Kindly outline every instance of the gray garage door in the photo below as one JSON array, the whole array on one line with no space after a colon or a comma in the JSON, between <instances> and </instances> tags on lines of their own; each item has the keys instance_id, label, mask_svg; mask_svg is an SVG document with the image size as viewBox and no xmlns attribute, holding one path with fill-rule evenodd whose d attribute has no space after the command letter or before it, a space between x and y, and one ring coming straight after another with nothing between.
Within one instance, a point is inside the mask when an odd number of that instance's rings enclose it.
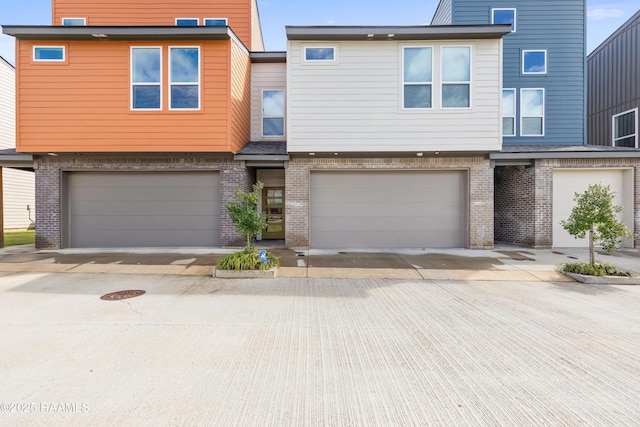
<instances>
[{"instance_id":1,"label":"gray garage door","mask_svg":"<svg viewBox=\"0 0 640 427\"><path fill-rule=\"evenodd\" d=\"M219 246L220 203L219 182L219 172L139 172L72 172L67 175L68 236L67 246L82 248L125 247L206 247Z\"/></svg>"},{"instance_id":2,"label":"gray garage door","mask_svg":"<svg viewBox=\"0 0 640 427\"><path fill-rule=\"evenodd\" d=\"M310 247L315 248L445 248L466 247L467 201L467 174L463 171L410 171L332 172L315 171L311 173L310 204Z\"/></svg>"}]
</instances>

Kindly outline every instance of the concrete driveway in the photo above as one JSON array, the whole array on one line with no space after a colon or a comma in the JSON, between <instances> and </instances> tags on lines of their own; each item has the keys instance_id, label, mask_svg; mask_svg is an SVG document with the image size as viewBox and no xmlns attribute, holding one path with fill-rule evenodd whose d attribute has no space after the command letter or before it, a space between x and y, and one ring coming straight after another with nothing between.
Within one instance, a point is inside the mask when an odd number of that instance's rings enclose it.
<instances>
[{"instance_id":1,"label":"concrete driveway","mask_svg":"<svg viewBox=\"0 0 640 427\"><path fill-rule=\"evenodd\" d=\"M568 282L543 282L402 280L292 279L223 280L200 276L21 273L0 273L0 425L73 425L354 426L461 425L475 426L554 425L635 426L640 425L640 287L595 286ZM102 301L100 295L124 289L143 289L146 295L121 301Z\"/></svg>"}]
</instances>

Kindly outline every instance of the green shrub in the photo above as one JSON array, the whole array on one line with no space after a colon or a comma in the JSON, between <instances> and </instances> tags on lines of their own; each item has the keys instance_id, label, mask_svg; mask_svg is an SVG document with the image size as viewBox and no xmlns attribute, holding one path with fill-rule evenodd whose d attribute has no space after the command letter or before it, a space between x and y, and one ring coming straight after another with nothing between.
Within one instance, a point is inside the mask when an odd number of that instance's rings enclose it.
<instances>
[{"instance_id":1,"label":"green shrub","mask_svg":"<svg viewBox=\"0 0 640 427\"><path fill-rule=\"evenodd\" d=\"M238 252L218 260L215 267L220 270L231 270L235 271L252 270L267 270L273 267L279 267L280 265L279 259L274 255L268 252L267 255L268 263L263 263L259 258L259 251L255 251L251 252Z\"/></svg>"},{"instance_id":2,"label":"green shrub","mask_svg":"<svg viewBox=\"0 0 640 427\"><path fill-rule=\"evenodd\" d=\"M613 276L630 277L634 276L633 272L627 270L623 270L611 264L607 263L574 262L576 263L564 263L560 265L560 270L569 273L594 276Z\"/></svg>"}]
</instances>

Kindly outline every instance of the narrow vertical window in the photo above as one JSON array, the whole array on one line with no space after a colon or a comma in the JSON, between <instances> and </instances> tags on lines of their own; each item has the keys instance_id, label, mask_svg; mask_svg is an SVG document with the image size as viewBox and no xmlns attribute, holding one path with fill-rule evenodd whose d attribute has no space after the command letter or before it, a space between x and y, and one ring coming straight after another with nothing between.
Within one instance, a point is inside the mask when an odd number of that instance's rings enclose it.
<instances>
[{"instance_id":1,"label":"narrow vertical window","mask_svg":"<svg viewBox=\"0 0 640 427\"><path fill-rule=\"evenodd\" d=\"M406 109L421 109L432 108L432 47L403 47L403 107Z\"/></svg>"},{"instance_id":2,"label":"narrow vertical window","mask_svg":"<svg viewBox=\"0 0 640 427\"><path fill-rule=\"evenodd\" d=\"M547 54L546 50L524 50L522 53L522 74L536 74L541 75L547 73Z\"/></svg>"},{"instance_id":3,"label":"narrow vertical window","mask_svg":"<svg viewBox=\"0 0 640 427\"><path fill-rule=\"evenodd\" d=\"M169 55L170 109L175 110L196 110L200 109L200 49L197 47L169 47Z\"/></svg>"},{"instance_id":4,"label":"narrow vertical window","mask_svg":"<svg viewBox=\"0 0 640 427\"><path fill-rule=\"evenodd\" d=\"M516 111L516 89L503 89L502 94L502 128L503 136L509 137L516 135L515 121Z\"/></svg>"},{"instance_id":5,"label":"narrow vertical window","mask_svg":"<svg viewBox=\"0 0 640 427\"><path fill-rule=\"evenodd\" d=\"M161 109L161 48L157 47L131 47L131 108L134 110L157 110Z\"/></svg>"},{"instance_id":6,"label":"narrow vertical window","mask_svg":"<svg viewBox=\"0 0 640 427\"><path fill-rule=\"evenodd\" d=\"M638 148L638 108L613 116L613 146L618 147L627 147Z\"/></svg>"},{"instance_id":7,"label":"narrow vertical window","mask_svg":"<svg viewBox=\"0 0 640 427\"><path fill-rule=\"evenodd\" d=\"M521 89L520 97L521 125L521 136L544 136L544 130L545 98L544 89Z\"/></svg>"},{"instance_id":8,"label":"narrow vertical window","mask_svg":"<svg viewBox=\"0 0 640 427\"><path fill-rule=\"evenodd\" d=\"M492 24L511 24L512 26L511 32L516 32L516 9L512 8L493 8L492 11Z\"/></svg>"},{"instance_id":9,"label":"narrow vertical window","mask_svg":"<svg viewBox=\"0 0 640 427\"><path fill-rule=\"evenodd\" d=\"M285 103L284 90L264 90L262 93L262 122L263 136L267 137L284 136L285 134L284 118L285 114Z\"/></svg>"},{"instance_id":10,"label":"narrow vertical window","mask_svg":"<svg viewBox=\"0 0 640 427\"><path fill-rule=\"evenodd\" d=\"M442 108L466 108L470 107L471 67L471 47L442 47Z\"/></svg>"}]
</instances>

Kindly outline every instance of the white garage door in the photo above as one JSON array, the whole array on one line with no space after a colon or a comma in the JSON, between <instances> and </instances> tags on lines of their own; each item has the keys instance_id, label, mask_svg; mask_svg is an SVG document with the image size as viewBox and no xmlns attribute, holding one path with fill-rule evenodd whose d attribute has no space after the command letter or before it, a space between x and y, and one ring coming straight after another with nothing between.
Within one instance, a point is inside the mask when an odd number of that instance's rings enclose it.
<instances>
[{"instance_id":1,"label":"white garage door","mask_svg":"<svg viewBox=\"0 0 640 427\"><path fill-rule=\"evenodd\" d=\"M79 248L133 247L208 247L219 246L220 208L219 172L72 172L68 174L68 246Z\"/></svg>"},{"instance_id":2,"label":"white garage door","mask_svg":"<svg viewBox=\"0 0 640 427\"><path fill-rule=\"evenodd\" d=\"M624 210L620 217L631 231L633 228L633 178L631 169L555 169L553 175L553 247L588 247L588 239L576 239L572 236L560 225L560 221L568 219L575 204L573 199L576 192L581 193L585 191L590 184L601 183L605 185L610 185L612 190L617 194L614 203L624 205ZM630 246L632 242L628 241L624 246Z\"/></svg>"},{"instance_id":3,"label":"white garage door","mask_svg":"<svg viewBox=\"0 0 640 427\"><path fill-rule=\"evenodd\" d=\"M310 205L310 247L315 248L454 248L467 246L467 172L453 170L449 171L373 171L361 172L315 171L311 172Z\"/></svg>"}]
</instances>

